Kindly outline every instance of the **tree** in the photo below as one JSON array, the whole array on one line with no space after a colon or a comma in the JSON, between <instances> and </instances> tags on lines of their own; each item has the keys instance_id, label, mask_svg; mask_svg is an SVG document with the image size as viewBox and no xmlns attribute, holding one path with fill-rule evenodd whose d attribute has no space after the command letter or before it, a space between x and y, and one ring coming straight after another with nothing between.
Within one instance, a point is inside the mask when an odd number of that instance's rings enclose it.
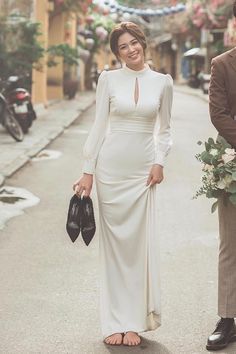
<instances>
[{"instance_id":1,"label":"tree","mask_svg":"<svg viewBox=\"0 0 236 354\"><path fill-rule=\"evenodd\" d=\"M82 39L78 39L79 50L87 50L88 54L85 60L85 85L87 89L91 89L92 87L91 71L95 53L97 53L101 47L104 47L108 42L108 36L112 29L114 25L114 21L108 16L103 16L98 14L88 15L86 25L79 31L80 37Z\"/></svg>"},{"instance_id":2,"label":"tree","mask_svg":"<svg viewBox=\"0 0 236 354\"><path fill-rule=\"evenodd\" d=\"M44 49L36 38L40 35L40 23L33 23L25 19L18 21L17 17L13 17L0 18L0 59L1 75L4 80L11 75L16 75L20 76L31 77L32 68L37 65L39 59L43 57L44 53ZM30 83L29 80L25 83L30 89Z\"/></svg>"}]
</instances>

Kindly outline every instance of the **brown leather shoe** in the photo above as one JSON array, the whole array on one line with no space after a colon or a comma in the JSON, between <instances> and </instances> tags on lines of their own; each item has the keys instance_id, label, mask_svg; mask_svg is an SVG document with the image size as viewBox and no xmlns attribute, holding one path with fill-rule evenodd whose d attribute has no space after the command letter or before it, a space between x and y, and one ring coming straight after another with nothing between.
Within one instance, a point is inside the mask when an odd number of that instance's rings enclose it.
<instances>
[{"instance_id":1,"label":"brown leather shoe","mask_svg":"<svg viewBox=\"0 0 236 354\"><path fill-rule=\"evenodd\" d=\"M211 351L223 349L223 348L227 347L230 342L236 341L236 328L235 323L233 318L221 318L217 323L216 329L215 330L209 337L207 342L206 349Z\"/></svg>"}]
</instances>

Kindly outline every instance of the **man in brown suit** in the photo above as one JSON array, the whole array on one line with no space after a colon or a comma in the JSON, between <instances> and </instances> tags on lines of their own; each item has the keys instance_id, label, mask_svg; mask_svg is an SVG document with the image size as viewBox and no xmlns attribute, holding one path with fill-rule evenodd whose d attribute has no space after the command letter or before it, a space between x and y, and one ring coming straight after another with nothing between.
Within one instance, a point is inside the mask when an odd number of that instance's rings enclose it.
<instances>
[{"instance_id":1,"label":"man in brown suit","mask_svg":"<svg viewBox=\"0 0 236 354\"><path fill-rule=\"evenodd\" d=\"M226 206L220 198L219 203L219 228L220 234L219 257L218 280L218 315L221 317L217 324L215 331L209 336L206 348L209 350L216 350L224 348L231 342L236 341L236 328L234 320L236 316L236 207L228 201ZM211 121L221 136L225 138L235 149L236 147L236 47L218 56L212 60L211 78L209 92L210 103L209 104ZM233 6L233 12L236 19L236 0Z\"/></svg>"}]
</instances>

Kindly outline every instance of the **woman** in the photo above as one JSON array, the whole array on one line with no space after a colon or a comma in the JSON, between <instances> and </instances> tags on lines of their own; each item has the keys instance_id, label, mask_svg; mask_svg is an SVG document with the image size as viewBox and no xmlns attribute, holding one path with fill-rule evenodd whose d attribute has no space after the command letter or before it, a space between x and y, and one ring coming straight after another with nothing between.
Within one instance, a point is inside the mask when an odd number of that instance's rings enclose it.
<instances>
[{"instance_id":1,"label":"woman","mask_svg":"<svg viewBox=\"0 0 236 354\"><path fill-rule=\"evenodd\" d=\"M143 33L135 23L123 22L116 26L110 36L111 50L124 65L121 69L110 71L103 71L99 78L96 95L96 115L94 124L84 147L84 156L85 160L82 178L74 183L73 187L77 195L90 195L93 182L93 175L95 173L99 208L101 277L101 314L102 330L105 343L113 345L139 345L141 340L138 333L156 329L160 324L160 291L157 222L157 185L163 181L163 164L171 146L170 131L170 120L172 100L172 80L170 76L152 71L145 62L146 40ZM157 140L155 145L154 136L155 130ZM154 129L157 121L159 130Z\"/></svg>"}]
</instances>

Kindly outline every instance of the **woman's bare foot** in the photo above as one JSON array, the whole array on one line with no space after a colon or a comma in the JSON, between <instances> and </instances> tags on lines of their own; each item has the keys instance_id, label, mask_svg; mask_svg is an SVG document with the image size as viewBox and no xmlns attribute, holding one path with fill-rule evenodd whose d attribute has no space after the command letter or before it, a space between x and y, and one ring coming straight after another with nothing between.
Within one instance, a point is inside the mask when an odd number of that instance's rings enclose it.
<instances>
[{"instance_id":1,"label":"woman's bare foot","mask_svg":"<svg viewBox=\"0 0 236 354\"><path fill-rule=\"evenodd\" d=\"M123 338L123 334L119 333L115 333L105 338L104 342L107 344L112 345L121 345L122 343Z\"/></svg>"},{"instance_id":2,"label":"woman's bare foot","mask_svg":"<svg viewBox=\"0 0 236 354\"><path fill-rule=\"evenodd\" d=\"M132 346L136 346L140 344L141 343L141 339L139 335L137 333L133 332L126 332L123 338L123 344L125 345Z\"/></svg>"}]
</instances>

